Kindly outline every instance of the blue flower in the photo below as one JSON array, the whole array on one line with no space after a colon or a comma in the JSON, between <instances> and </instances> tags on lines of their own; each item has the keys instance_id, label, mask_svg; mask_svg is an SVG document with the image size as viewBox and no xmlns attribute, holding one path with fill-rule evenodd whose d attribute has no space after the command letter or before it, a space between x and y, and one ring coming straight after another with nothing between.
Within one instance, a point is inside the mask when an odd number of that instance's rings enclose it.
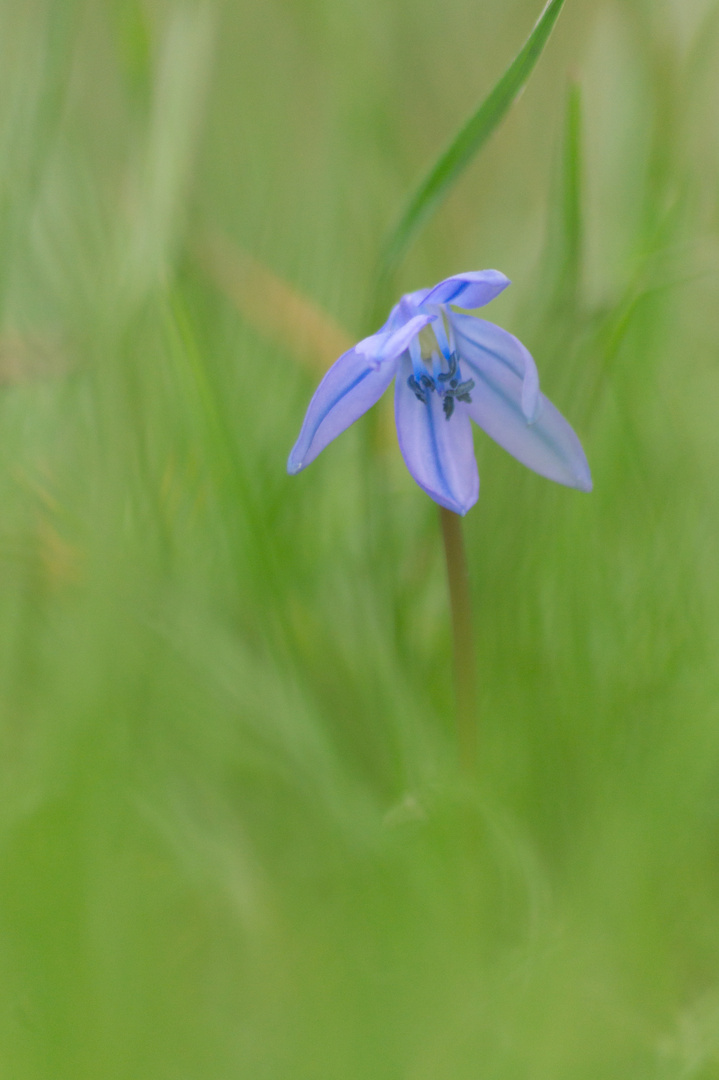
<instances>
[{"instance_id":1,"label":"blue flower","mask_svg":"<svg viewBox=\"0 0 719 1080\"><path fill-rule=\"evenodd\" d=\"M420 487L438 504L464 515L478 499L479 483L470 419L523 464L553 481L588 492L592 487L590 471L582 446L571 426L540 391L536 365L526 348L511 334L488 321L455 311L451 305L473 310L490 302L510 283L498 270L456 274L433 287L405 295L393 309L382 330L358 343L335 362L323 378L310 403L298 439L288 458L288 473L295 474L307 466L333 440L378 400L395 377L395 414L399 443L407 468Z\"/></svg>"}]
</instances>

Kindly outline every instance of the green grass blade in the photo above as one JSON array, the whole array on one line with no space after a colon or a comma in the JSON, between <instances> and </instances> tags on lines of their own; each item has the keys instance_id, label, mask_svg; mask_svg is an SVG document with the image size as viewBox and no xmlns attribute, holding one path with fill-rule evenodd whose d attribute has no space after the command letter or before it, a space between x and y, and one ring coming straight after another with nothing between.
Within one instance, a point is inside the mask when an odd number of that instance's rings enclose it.
<instances>
[{"instance_id":1,"label":"green grass blade","mask_svg":"<svg viewBox=\"0 0 719 1080\"><path fill-rule=\"evenodd\" d=\"M580 85L570 81L567 95L563 136L549 202L546 240L539 266L539 276L543 283L544 317L549 326L557 327L558 313L575 311L579 297L582 271L584 214L583 201L582 98Z\"/></svg>"},{"instance_id":2,"label":"green grass blade","mask_svg":"<svg viewBox=\"0 0 719 1080\"><path fill-rule=\"evenodd\" d=\"M583 229L582 212L582 111L581 88L576 82L570 86L568 95L563 159L562 224L562 262L559 287L573 296L577 294L582 258L582 233Z\"/></svg>"},{"instance_id":3,"label":"green grass blade","mask_svg":"<svg viewBox=\"0 0 719 1080\"><path fill-rule=\"evenodd\" d=\"M383 248L380 264L379 281L385 282L399 262L414 237L452 187L466 167L498 126L526 83L546 44L565 0L549 0L524 46L479 107L463 126L411 196L399 221L389 234Z\"/></svg>"}]
</instances>

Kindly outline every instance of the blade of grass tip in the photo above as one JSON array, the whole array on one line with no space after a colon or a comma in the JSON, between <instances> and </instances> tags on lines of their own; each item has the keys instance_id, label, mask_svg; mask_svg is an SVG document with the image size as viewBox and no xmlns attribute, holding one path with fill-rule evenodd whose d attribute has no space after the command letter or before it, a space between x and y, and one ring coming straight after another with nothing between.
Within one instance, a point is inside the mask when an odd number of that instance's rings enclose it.
<instances>
[{"instance_id":1,"label":"blade of grass tip","mask_svg":"<svg viewBox=\"0 0 719 1080\"><path fill-rule=\"evenodd\" d=\"M524 87L546 44L565 0L549 0L523 47L479 107L463 126L412 194L400 219L388 235L382 249L377 277L378 293L387 282L415 235L447 194L467 166L498 126Z\"/></svg>"}]
</instances>

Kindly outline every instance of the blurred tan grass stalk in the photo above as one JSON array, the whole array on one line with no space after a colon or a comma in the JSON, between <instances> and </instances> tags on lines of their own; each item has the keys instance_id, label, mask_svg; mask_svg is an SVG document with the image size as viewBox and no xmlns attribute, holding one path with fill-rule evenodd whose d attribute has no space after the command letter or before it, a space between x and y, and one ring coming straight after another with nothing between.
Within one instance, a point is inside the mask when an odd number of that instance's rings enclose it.
<instances>
[{"instance_id":1,"label":"blurred tan grass stalk","mask_svg":"<svg viewBox=\"0 0 719 1080\"><path fill-rule=\"evenodd\" d=\"M237 309L252 328L263 337L285 348L315 375L321 374L354 343L344 329L317 305L257 260L218 234L206 234L196 243L195 250L201 266L208 276Z\"/></svg>"}]
</instances>

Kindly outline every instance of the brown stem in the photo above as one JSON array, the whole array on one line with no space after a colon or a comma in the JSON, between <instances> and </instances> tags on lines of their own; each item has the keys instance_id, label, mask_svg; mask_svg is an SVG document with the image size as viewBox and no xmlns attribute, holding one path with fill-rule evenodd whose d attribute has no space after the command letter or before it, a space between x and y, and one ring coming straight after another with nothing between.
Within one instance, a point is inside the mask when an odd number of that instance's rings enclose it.
<instances>
[{"instance_id":1,"label":"brown stem","mask_svg":"<svg viewBox=\"0 0 719 1080\"><path fill-rule=\"evenodd\" d=\"M469 773L475 772L477 764L477 733L478 717L474 643L469 577L460 516L440 506L440 516L447 569L454 649L454 675L457 730L460 760L464 770Z\"/></svg>"}]
</instances>

